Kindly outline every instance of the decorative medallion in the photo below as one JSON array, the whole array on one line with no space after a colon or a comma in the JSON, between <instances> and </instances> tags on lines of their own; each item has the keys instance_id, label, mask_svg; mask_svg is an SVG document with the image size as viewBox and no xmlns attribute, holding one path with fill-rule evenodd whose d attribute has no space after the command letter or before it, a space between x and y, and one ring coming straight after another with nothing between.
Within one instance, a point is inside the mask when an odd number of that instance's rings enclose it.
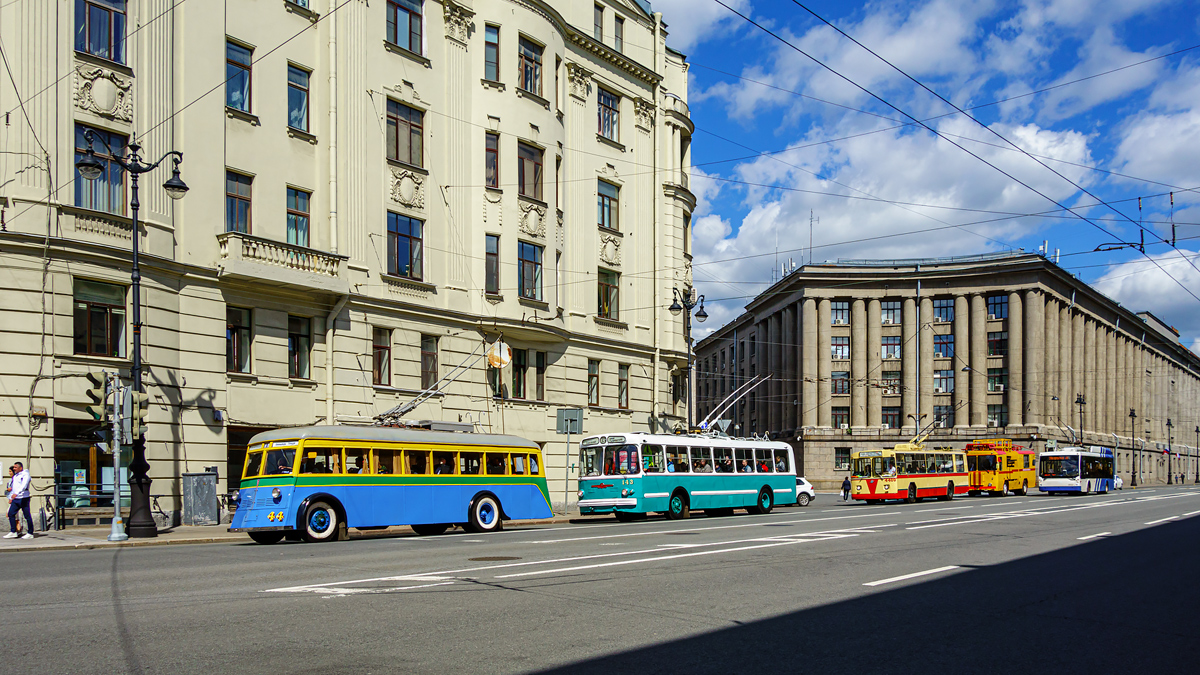
<instances>
[{"instance_id":1,"label":"decorative medallion","mask_svg":"<svg viewBox=\"0 0 1200 675\"><path fill-rule=\"evenodd\" d=\"M519 225L521 231L526 234L540 238L545 238L546 230L546 207L531 202L523 201L519 201L519 206L521 213Z\"/></svg>"},{"instance_id":2,"label":"decorative medallion","mask_svg":"<svg viewBox=\"0 0 1200 675\"><path fill-rule=\"evenodd\" d=\"M132 79L98 66L83 64L76 67L74 82L75 86L74 97L76 106L83 110L99 114L114 119L128 122L132 122Z\"/></svg>"},{"instance_id":3,"label":"decorative medallion","mask_svg":"<svg viewBox=\"0 0 1200 675\"><path fill-rule=\"evenodd\" d=\"M423 209L425 205L425 190L424 186L425 176L410 170L391 167L392 179L391 198L398 203L411 208Z\"/></svg>"},{"instance_id":4,"label":"decorative medallion","mask_svg":"<svg viewBox=\"0 0 1200 675\"><path fill-rule=\"evenodd\" d=\"M652 128L654 120L654 102L639 97L635 101L635 122L637 126L648 131Z\"/></svg>"},{"instance_id":5,"label":"decorative medallion","mask_svg":"<svg viewBox=\"0 0 1200 675\"><path fill-rule=\"evenodd\" d=\"M592 72L574 63L568 63L567 67L569 86L569 94L583 100L587 99L589 88L589 84L592 77Z\"/></svg>"},{"instance_id":6,"label":"decorative medallion","mask_svg":"<svg viewBox=\"0 0 1200 675\"><path fill-rule=\"evenodd\" d=\"M622 240L621 237L610 234L600 234L600 247L599 256L602 262L608 265L617 266L621 265L621 252L620 248Z\"/></svg>"}]
</instances>

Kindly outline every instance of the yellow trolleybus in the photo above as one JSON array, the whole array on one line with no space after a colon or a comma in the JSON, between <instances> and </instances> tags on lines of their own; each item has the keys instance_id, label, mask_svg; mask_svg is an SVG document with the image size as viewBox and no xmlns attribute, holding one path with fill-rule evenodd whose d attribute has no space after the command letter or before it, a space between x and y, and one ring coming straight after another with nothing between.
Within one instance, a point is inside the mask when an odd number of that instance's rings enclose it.
<instances>
[{"instance_id":1,"label":"yellow trolleybus","mask_svg":"<svg viewBox=\"0 0 1200 675\"><path fill-rule=\"evenodd\" d=\"M851 494L854 499L870 502L901 499L911 503L927 497L950 500L956 495L966 494L969 488L965 452L948 448L927 449L923 442L928 435L923 434L906 443L897 444L894 448L852 452L852 465Z\"/></svg>"}]
</instances>

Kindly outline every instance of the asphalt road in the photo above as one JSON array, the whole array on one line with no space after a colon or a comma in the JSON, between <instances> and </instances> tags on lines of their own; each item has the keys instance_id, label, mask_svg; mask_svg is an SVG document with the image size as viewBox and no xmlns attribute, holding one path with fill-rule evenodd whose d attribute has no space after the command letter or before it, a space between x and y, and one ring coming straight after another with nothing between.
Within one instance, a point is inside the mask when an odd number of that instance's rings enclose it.
<instances>
[{"instance_id":1,"label":"asphalt road","mask_svg":"<svg viewBox=\"0 0 1200 675\"><path fill-rule=\"evenodd\" d=\"M45 673L317 673L704 672L876 673L955 672L1194 672L1200 624L1200 488L1184 486L1142 489L1101 496L977 498L872 506L820 498L807 508L780 508L765 516L609 522L509 529L493 535L404 536L323 544L224 544L16 553L0 557L5 634L0 656L18 671Z\"/></svg>"}]
</instances>

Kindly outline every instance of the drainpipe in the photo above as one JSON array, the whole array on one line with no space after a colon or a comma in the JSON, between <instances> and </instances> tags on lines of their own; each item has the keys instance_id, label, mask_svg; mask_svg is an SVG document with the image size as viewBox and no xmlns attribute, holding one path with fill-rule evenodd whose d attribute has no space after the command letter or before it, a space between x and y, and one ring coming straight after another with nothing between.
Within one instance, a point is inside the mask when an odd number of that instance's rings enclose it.
<instances>
[{"instance_id":1,"label":"drainpipe","mask_svg":"<svg viewBox=\"0 0 1200 675\"><path fill-rule=\"evenodd\" d=\"M656 84L651 94L656 112L652 135L654 154L652 170L653 216L652 250L653 270L652 277L653 375L651 420L653 425L660 419L659 414L661 341L659 271L659 248L660 196L662 188L659 178L659 172L661 152L660 146L659 127L662 122L662 115L658 108L658 94ZM653 68L660 73L659 40L661 29L662 14L658 12L654 14L653 59Z\"/></svg>"},{"instance_id":2,"label":"drainpipe","mask_svg":"<svg viewBox=\"0 0 1200 675\"><path fill-rule=\"evenodd\" d=\"M329 160L328 164L329 176L329 215L330 251L335 254L339 254L339 241L337 219L338 192L337 187L337 127L337 55L336 40L338 20L336 11L329 13L329 38L328 42L329 74L328 80L329 112Z\"/></svg>"},{"instance_id":3,"label":"drainpipe","mask_svg":"<svg viewBox=\"0 0 1200 675\"><path fill-rule=\"evenodd\" d=\"M349 299L350 295L343 295L339 299L333 310L327 317L325 326L326 330L325 350L326 354L325 372L326 376L326 424L336 424L335 413L334 379L334 347L335 325L337 317L343 310Z\"/></svg>"}]
</instances>

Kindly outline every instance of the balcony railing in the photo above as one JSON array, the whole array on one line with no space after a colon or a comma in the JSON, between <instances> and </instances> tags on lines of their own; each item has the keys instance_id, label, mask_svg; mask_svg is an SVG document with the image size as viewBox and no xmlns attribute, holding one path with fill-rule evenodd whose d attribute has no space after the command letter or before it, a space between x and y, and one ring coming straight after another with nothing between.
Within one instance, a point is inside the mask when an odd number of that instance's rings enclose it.
<instances>
[{"instance_id":1,"label":"balcony railing","mask_svg":"<svg viewBox=\"0 0 1200 675\"><path fill-rule=\"evenodd\" d=\"M247 234L235 232L229 232L218 235L221 260L236 259L336 278L341 276L346 257L292 244L262 238Z\"/></svg>"}]
</instances>

